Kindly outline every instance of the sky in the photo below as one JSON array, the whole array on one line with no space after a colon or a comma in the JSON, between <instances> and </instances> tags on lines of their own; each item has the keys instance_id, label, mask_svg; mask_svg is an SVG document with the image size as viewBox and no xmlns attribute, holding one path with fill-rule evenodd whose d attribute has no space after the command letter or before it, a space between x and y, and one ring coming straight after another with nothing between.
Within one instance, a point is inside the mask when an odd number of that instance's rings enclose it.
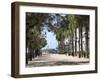
<instances>
[{"instance_id":1,"label":"sky","mask_svg":"<svg viewBox=\"0 0 100 80\"><path fill-rule=\"evenodd\" d=\"M58 46L58 41L56 39L56 34L55 36L53 32L48 32L48 31L45 27L44 32L46 32L46 36L47 44L44 48L41 49L56 49Z\"/></svg>"}]
</instances>

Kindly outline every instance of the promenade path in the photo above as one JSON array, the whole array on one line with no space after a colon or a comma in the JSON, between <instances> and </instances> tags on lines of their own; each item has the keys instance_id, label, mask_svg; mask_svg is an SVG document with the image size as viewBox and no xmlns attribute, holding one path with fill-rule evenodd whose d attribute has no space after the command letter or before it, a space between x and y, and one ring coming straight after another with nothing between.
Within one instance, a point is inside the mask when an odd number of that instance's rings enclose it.
<instances>
[{"instance_id":1,"label":"promenade path","mask_svg":"<svg viewBox=\"0 0 100 80\"><path fill-rule=\"evenodd\" d=\"M42 56L39 56L33 59L31 60L33 61L29 61L27 67L35 67L44 66L48 66L61 65L75 65L88 64L89 63L89 59L87 58L78 58L78 56L75 57L66 55L64 54L54 54L50 53L52 54L47 53L43 53Z\"/></svg>"}]
</instances>

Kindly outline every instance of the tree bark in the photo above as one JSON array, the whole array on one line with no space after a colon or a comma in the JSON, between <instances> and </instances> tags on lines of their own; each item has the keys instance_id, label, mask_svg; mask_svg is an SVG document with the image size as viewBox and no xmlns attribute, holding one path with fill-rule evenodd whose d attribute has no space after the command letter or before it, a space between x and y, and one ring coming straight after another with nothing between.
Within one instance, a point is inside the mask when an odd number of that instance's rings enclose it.
<instances>
[{"instance_id":1,"label":"tree bark","mask_svg":"<svg viewBox=\"0 0 100 80\"><path fill-rule=\"evenodd\" d=\"M28 64L28 57L27 48L26 51L26 64Z\"/></svg>"},{"instance_id":2,"label":"tree bark","mask_svg":"<svg viewBox=\"0 0 100 80\"><path fill-rule=\"evenodd\" d=\"M89 38L88 33L89 31L87 27L86 28L86 57L89 58Z\"/></svg>"},{"instance_id":3,"label":"tree bark","mask_svg":"<svg viewBox=\"0 0 100 80\"><path fill-rule=\"evenodd\" d=\"M71 54L71 50L72 48L71 43L72 45L71 40L71 35L69 38L69 42L68 47L69 45L69 51L68 55L70 56Z\"/></svg>"},{"instance_id":4,"label":"tree bark","mask_svg":"<svg viewBox=\"0 0 100 80\"><path fill-rule=\"evenodd\" d=\"M82 27L81 25L80 31L81 43L81 53L80 57L83 57L83 38L82 34L83 32Z\"/></svg>"},{"instance_id":5,"label":"tree bark","mask_svg":"<svg viewBox=\"0 0 100 80\"><path fill-rule=\"evenodd\" d=\"M77 28L75 31L75 56L77 56Z\"/></svg>"},{"instance_id":6,"label":"tree bark","mask_svg":"<svg viewBox=\"0 0 100 80\"><path fill-rule=\"evenodd\" d=\"M81 39L80 34L80 25L79 28L79 43L78 41L79 45L79 58L81 58L80 47L80 37Z\"/></svg>"},{"instance_id":7,"label":"tree bark","mask_svg":"<svg viewBox=\"0 0 100 80\"><path fill-rule=\"evenodd\" d=\"M74 39L73 41L74 35L72 31L72 41L71 39L72 43L72 56L74 56Z\"/></svg>"},{"instance_id":8,"label":"tree bark","mask_svg":"<svg viewBox=\"0 0 100 80\"><path fill-rule=\"evenodd\" d=\"M65 47L64 42L64 38L62 38L59 45L60 49L60 53L64 53L64 49Z\"/></svg>"}]
</instances>

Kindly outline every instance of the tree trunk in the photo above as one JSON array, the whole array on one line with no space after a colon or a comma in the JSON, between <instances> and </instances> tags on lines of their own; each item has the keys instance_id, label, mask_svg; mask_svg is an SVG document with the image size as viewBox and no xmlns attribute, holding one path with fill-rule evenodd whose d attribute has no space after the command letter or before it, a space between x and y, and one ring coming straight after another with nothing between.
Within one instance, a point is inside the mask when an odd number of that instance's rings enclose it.
<instances>
[{"instance_id":1,"label":"tree trunk","mask_svg":"<svg viewBox=\"0 0 100 80\"><path fill-rule=\"evenodd\" d=\"M60 53L64 53L65 46L64 42L64 38L62 38L60 42L60 46L59 44L60 49Z\"/></svg>"},{"instance_id":2,"label":"tree trunk","mask_svg":"<svg viewBox=\"0 0 100 80\"><path fill-rule=\"evenodd\" d=\"M66 51L66 55L68 55L69 51L69 44L67 43L66 49L67 47Z\"/></svg>"},{"instance_id":3,"label":"tree trunk","mask_svg":"<svg viewBox=\"0 0 100 80\"><path fill-rule=\"evenodd\" d=\"M81 52L80 57L83 57L83 39L82 32L83 34L82 25L80 29L80 33L81 43Z\"/></svg>"},{"instance_id":4,"label":"tree trunk","mask_svg":"<svg viewBox=\"0 0 100 80\"><path fill-rule=\"evenodd\" d=\"M72 39L71 37L72 41L71 39L72 43L72 56L74 56L74 39L73 41L74 35L72 30Z\"/></svg>"},{"instance_id":5,"label":"tree trunk","mask_svg":"<svg viewBox=\"0 0 100 80\"><path fill-rule=\"evenodd\" d=\"M77 28L75 31L75 56L77 56Z\"/></svg>"},{"instance_id":6,"label":"tree trunk","mask_svg":"<svg viewBox=\"0 0 100 80\"><path fill-rule=\"evenodd\" d=\"M78 40L79 46L79 59L81 57L80 48L80 37L81 39L80 34L80 25L79 28L79 42Z\"/></svg>"},{"instance_id":7,"label":"tree trunk","mask_svg":"<svg viewBox=\"0 0 100 80\"><path fill-rule=\"evenodd\" d=\"M87 27L86 28L86 57L89 58L89 38L88 33L89 31Z\"/></svg>"},{"instance_id":8,"label":"tree trunk","mask_svg":"<svg viewBox=\"0 0 100 80\"><path fill-rule=\"evenodd\" d=\"M71 40L71 35L69 38L69 42L68 47L69 45L69 52L68 54L70 57L72 48L71 43L72 45Z\"/></svg>"},{"instance_id":9,"label":"tree trunk","mask_svg":"<svg viewBox=\"0 0 100 80\"><path fill-rule=\"evenodd\" d=\"M32 49L31 44L30 42L29 49L29 60L32 61Z\"/></svg>"},{"instance_id":10,"label":"tree trunk","mask_svg":"<svg viewBox=\"0 0 100 80\"><path fill-rule=\"evenodd\" d=\"M28 52L26 47L26 64L28 64Z\"/></svg>"}]
</instances>

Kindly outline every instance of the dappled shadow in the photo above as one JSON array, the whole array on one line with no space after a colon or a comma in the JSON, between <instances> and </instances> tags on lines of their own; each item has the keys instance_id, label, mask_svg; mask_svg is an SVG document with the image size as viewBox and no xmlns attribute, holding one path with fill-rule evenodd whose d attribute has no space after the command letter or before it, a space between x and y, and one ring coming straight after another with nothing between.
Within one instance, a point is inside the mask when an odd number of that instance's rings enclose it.
<instances>
[{"instance_id":1,"label":"dappled shadow","mask_svg":"<svg viewBox=\"0 0 100 80\"><path fill-rule=\"evenodd\" d=\"M55 65L78 65L86 63L89 63L89 61L85 62L70 62L60 61L55 63L57 64Z\"/></svg>"},{"instance_id":2,"label":"dappled shadow","mask_svg":"<svg viewBox=\"0 0 100 80\"><path fill-rule=\"evenodd\" d=\"M75 62L63 61L55 61L51 62L35 62L27 65L27 67L35 67L48 66L57 66L60 65L58 66L63 65L76 65L89 64L89 61L85 62Z\"/></svg>"}]
</instances>

